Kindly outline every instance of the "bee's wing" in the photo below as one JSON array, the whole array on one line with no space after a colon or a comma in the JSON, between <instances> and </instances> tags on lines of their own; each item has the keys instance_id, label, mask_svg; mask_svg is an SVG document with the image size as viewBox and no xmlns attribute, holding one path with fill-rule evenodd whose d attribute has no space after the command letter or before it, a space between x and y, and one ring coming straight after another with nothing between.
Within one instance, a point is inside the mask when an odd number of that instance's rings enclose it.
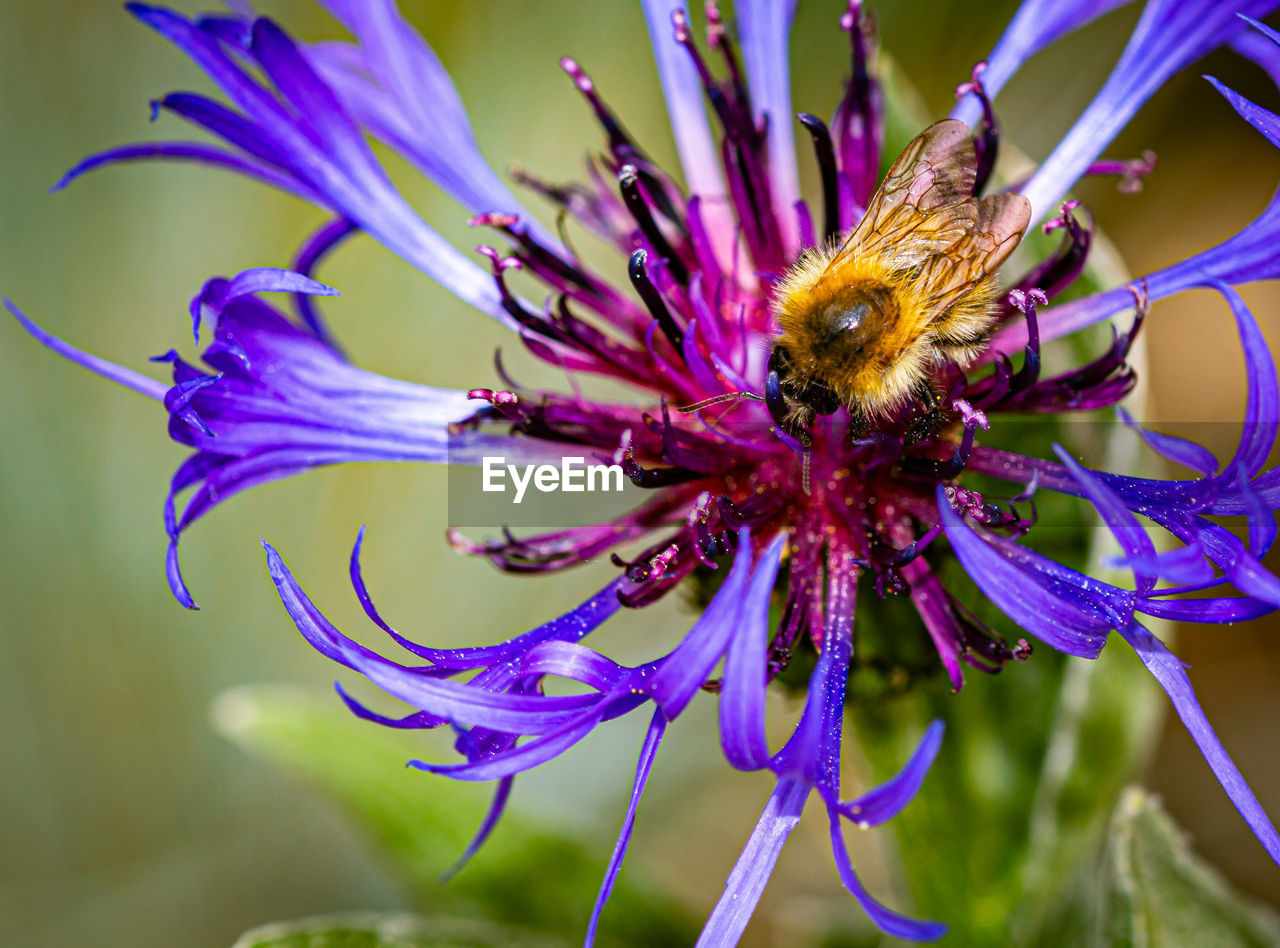
<instances>
[{"instance_id":1,"label":"bee's wing","mask_svg":"<svg viewBox=\"0 0 1280 948\"><path fill-rule=\"evenodd\" d=\"M836 266L844 255L854 250L879 257L896 269L916 266L932 255L942 253L964 238L976 222L978 209L972 197L976 181L977 158L970 130L964 123L949 119L931 125L907 145L870 201L864 217L834 257L830 266Z\"/></svg>"},{"instance_id":2,"label":"bee's wing","mask_svg":"<svg viewBox=\"0 0 1280 948\"><path fill-rule=\"evenodd\" d=\"M1029 226L1030 204L1021 194L999 194L975 200L977 157L969 126L950 118L931 125L907 145L868 204L866 214L828 266L837 267L846 254L855 252L875 257L894 270L917 270L919 283L932 299L936 313L942 313L998 268L1014 249Z\"/></svg>"},{"instance_id":3,"label":"bee's wing","mask_svg":"<svg viewBox=\"0 0 1280 948\"><path fill-rule=\"evenodd\" d=\"M919 279L921 287L929 294L934 311L940 313L944 312L1000 267L1017 246L1030 223L1031 206L1023 195L1014 193L1000 193L969 203L975 214L967 232L954 245L922 262Z\"/></svg>"}]
</instances>

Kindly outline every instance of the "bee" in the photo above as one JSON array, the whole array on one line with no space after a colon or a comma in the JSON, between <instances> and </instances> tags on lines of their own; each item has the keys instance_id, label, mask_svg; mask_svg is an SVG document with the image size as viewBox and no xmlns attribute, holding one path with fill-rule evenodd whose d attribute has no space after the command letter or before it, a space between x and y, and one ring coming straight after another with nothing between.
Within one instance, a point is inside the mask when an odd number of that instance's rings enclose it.
<instances>
[{"instance_id":1,"label":"bee","mask_svg":"<svg viewBox=\"0 0 1280 948\"><path fill-rule=\"evenodd\" d=\"M808 448L813 418L847 408L856 424L886 419L914 400L936 415L939 398L932 388L935 371L948 362L966 368L981 351L994 322L997 294L996 271L1020 242L1030 222L1030 203L1020 194L1006 193L975 197L977 157L969 127L956 120L943 120L927 128L906 146L871 199L861 221L838 247L820 247L806 252L777 284L772 306L779 332L772 345L764 396L775 422Z\"/></svg>"}]
</instances>

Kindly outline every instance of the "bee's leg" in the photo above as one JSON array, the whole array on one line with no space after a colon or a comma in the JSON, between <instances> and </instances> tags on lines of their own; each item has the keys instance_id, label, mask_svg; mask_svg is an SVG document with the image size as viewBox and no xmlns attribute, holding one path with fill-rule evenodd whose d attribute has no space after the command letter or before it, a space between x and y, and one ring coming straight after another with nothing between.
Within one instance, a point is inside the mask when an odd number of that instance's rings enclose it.
<instances>
[{"instance_id":1,"label":"bee's leg","mask_svg":"<svg viewBox=\"0 0 1280 948\"><path fill-rule=\"evenodd\" d=\"M913 415L907 426L906 437L908 443L916 443L930 438L937 434L942 422L942 398L927 381L922 381L915 392L916 399L923 407L923 411L919 411Z\"/></svg>"}]
</instances>

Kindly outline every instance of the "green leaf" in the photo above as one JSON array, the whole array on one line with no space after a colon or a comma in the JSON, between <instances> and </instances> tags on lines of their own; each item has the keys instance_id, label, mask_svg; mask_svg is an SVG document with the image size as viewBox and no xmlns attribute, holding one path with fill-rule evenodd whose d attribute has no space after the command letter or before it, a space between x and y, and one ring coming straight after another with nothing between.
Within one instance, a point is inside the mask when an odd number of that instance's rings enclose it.
<instances>
[{"instance_id":1,"label":"green leaf","mask_svg":"<svg viewBox=\"0 0 1280 948\"><path fill-rule=\"evenodd\" d=\"M1104 945L1113 948L1272 948L1280 944L1280 920L1274 911L1257 904L1232 891L1221 875L1194 853L1185 834L1164 811L1157 798L1138 787L1125 788L1110 824L1099 865L1082 875L1072 900L1065 904L1058 923L1046 928L1038 944L1072 946L1082 944Z\"/></svg>"},{"instance_id":2,"label":"green leaf","mask_svg":"<svg viewBox=\"0 0 1280 948\"><path fill-rule=\"evenodd\" d=\"M339 805L368 836L405 882L406 897L417 907L507 922L580 940L606 866L607 853L526 823L517 813L508 812L471 864L446 884L439 877L463 851L483 819L491 797L490 786L464 783L405 768L410 758L450 753L449 734L395 731L354 718L336 698L287 686L244 686L222 694L212 710L216 729L239 746L308 782ZM602 917L601 944L688 943L696 929L686 913L643 888L625 870Z\"/></svg>"},{"instance_id":3,"label":"green leaf","mask_svg":"<svg viewBox=\"0 0 1280 948\"><path fill-rule=\"evenodd\" d=\"M252 929L238 939L232 948L567 948L568 942L470 919L440 918L427 919L405 914L358 913L345 915L323 916L265 925Z\"/></svg>"}]
</instances>

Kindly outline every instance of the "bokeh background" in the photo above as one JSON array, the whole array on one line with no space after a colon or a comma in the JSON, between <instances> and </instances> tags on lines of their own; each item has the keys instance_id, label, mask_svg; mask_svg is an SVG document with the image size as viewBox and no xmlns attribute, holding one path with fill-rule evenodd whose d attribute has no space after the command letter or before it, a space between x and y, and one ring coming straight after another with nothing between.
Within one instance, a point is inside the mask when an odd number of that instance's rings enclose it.
<instances>
[{"instance_id":1,"label":"bokeh background","mask_svg":"<svg viewBox=\"0 0 1280 948\"><path fill-rule=\"evenodd\" d=\"M184 613L163 583L160 500L183 451L167 440L160 408L50 356L8 322L0 329L0 945L220 946L258 922L325 911L401 906L405 895L363 842L320 797L232 747L211 727L210 706L223 690L247 682L291 682L326 692L335 671L296 636L266 577L257 537L268 536L340 627L365 629L344 574L353 533L368 523L365 567L383 611L418 638L440 644L494 641L555 613L603 581L601 564L549 582L510 578L446 548L444 472L394 464L319 471L238 497L187 535L183 561L202 612ZM286 265L294 247L322 219L318 211L220 173L160 165L105 170L54 196L46 188L81 155L113 144L178 133L174 118L149 126L146 101L171 89L207 87L182 56L107 0L6 0L0 64L0 289L51 331L132 368L172 346L191 351L186 301L206 277L261 265ZM567 180L600 137L556 62L576 54L635 134L659 160L675 166L639 6L626 0L405 0L403 6L452 71L491 164ZM1109 180L1080 189L1135 273L1168 264L1231 234L1263 207L1280 178L1280 157L1198 77L1207 71L1273 109L1280 97L1260 69L1220 52L1172 81L1109 150L1117 158L1155 148L1161 164L1139 195L1120 195ZM336 331L360 364L390 375L461 388L489 381L489 354L505 335L365 239L355 240L319 274L345 294L327 309ZM641 826L628 867L665 874L709 907L768 790L768 778L727 775L703 706L664 750L648 811L673 815ZM1183 634L1177 643L1211 719L1269 811L1280 815L1280 622L1268 621ZM1159 303L1148 325L1154 419L1190 431L1240 416L1242 362L1226 306L1209 293ZM1280 905L1280 880L1176 721L1165 728L1147 779L1204 853L1242 890ZM1027 65L998 103L1008 136L1032 156L1044 156L1115 60L1136 10L1111 15ZM997 38L1015 3L877 3L883 40L941 116L954 87ZM522 784L515 806L583 838L612 839L629 784L639 722L624 722ZM788 944L789 918L846 904L822 851L822 825L810 825L786 853L752 936L758 944ZM848 68L839 2L805 0L795 26L794 107L829 116ZM613 624L619 654L645 655L688 623L677 601ZM413 176L403 177L410 200L447 235L474 244L459 208ZM305 39L340 35L323 13L302 0L262 4ZM1280 345L1280 289L1258 285L1245 292L1269 337ZM405 758L424 751L406 736Z\"/></svg>"}]
</instances>

